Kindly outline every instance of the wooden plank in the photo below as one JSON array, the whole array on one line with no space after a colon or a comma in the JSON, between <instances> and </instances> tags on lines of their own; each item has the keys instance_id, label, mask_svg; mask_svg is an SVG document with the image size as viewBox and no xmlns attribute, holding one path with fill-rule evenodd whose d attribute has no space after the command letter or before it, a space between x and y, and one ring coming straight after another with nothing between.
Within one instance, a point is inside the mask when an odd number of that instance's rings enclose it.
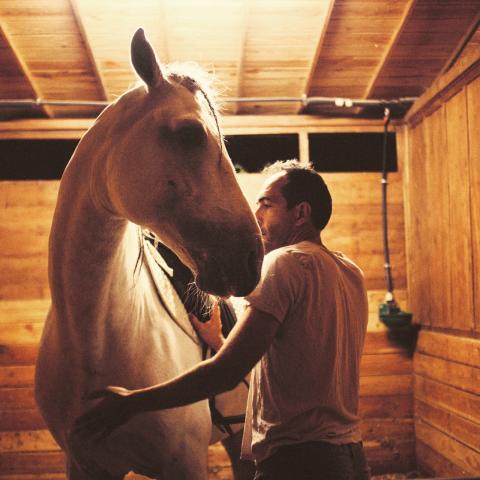
<instances>
[{"instance_id":1,"label":"wooden plank","mask_svg":"<svg viewBox=\"0 0 480 480\"><path fill-rule=\"evenodd\" d=\"M0 366L11 365L31 365L35 364L38 352L38 343L22 344L16 344L6 345L0 343Z\"/></svg>"},{"instance_id":2,"label":"wooden plank","mask_svg":"<svg viewBox=\"0 0 480 480\"><path fill-rule=\"evenodd\" d=\"M22 56L16 47L14 41L14 39L10 33L6 31L4 22L0 26L0 40L3 45L8 45L9 54L12 59L16 69L20 74L20 78L15 79L16 83L23 84L23 88L19 91L25 91L29 92L29 96L35 99L42 96L38 87L38 85L35 79L27 65L24 61ZM51 108L47 106L39 106L39 111L48 117L53 117Z\"/></svg>"},{"instance_id":3,"label":"wooden plank","mask_svg":"<svg viewBox=\"0 0 480 480\"><path fill-rule=\"evenodd\" d=\"M37 255L30 258L0 257L0 270L4 275L0 280L0 297L6 299L48 298L49 294L47 259L47 254L43 255Z\"/></svg>"},{"instance_id":4,"label":"wooden plank","mask_svg":"<svg viewBox=\"0 0 480 480\"><path fill-rule=\"evenodd\" d=\"M37 430L24 430L18 429L15 431L0 431L0 453L9 452L44 451L59 450L60 448L55 441L49 431L45 429ZM362 437L365 441L376 440L382 442L389 442L413 440L413 419L408 419L370 419L363 421L361 425L362 433Z\"/></svg>"},{"instance_id":5,"label":"wooden plank","mask_svg":"<svg viewBox=\"0 0 480 480\"><path fill-rule=\"evenodd\" d=\"M17 323L15 324L6 324L2 325L2 338L1 336L2 345L19 344L23 344L38 343L40 339L43 328L43 323Z\"/></svg>"},{"instance_id":6,"label":"wooden plank","mask_svg":"<svg viewBox=\"0 0 480 480\"><path fill-rule=\"evenodd\" d=\"M68 480L66 474L67 473L54 473L40 474L34 473L36 474L28 474L0 475L0 480ZM133 476L131 479L128 479L133 480Z\"/></svg>"},{"instance_id":7,"label":"wooden plank","mask_svg":"<svg viewBox=\"0 0 480 480\"><path fill-rule=\"evenodd\" d=\"M24 391L18 392L10 393L8 402L2 403L2 410L0 410L0 431L31 430L46 429L45 423L35 403L33 396L33 389L29 388L26 395ZM410 394L402 395L361 396L359 400L359 414L361 418L367 420L390 419L407 419L413 417L413 398ZM3 402L8 395L0 391L0 398Z\"/></svg>"},{"instance_id":8,"label":"wooden plank","mask_svg":"<svg viewBox=\"0 0 480 480\"><path fill-rule=\"evenodd\" d=\"M472 237L470 219L470 190L469 167L467 108L465 88L449 100L445 106L446 116L446 127L447 149L444 153L444 157L448 165L448 190L449 194L450 222L448 233L448 241L449 247L444 253L444 258L451 262L450 278L452 299L450 315L452 328L464 330L472 330L474 321L473 304L472 246L471 241Z\"/></svg>"},{"instance_id":9,"label":"wooden plank","mask_svg":"<svg viewBox=\"0 0 480 480\"><path fill-rule=\"evenodd\" d=\"M20 387L16 388L0 388L0 405L2 405L2 410L8 411L9 410L23 410L28 409L28 410L36 408L36 403L34 397L34 391L33 387Z\"/></svg>"},{"instance_id":10,"label":"wooden plank","mask_svg":"<svg viewBox=\"0 0 480 480\"><path fill-rule=\"evenodd\" d=\"M0 432L0 454L4 453L23 452L36 452L57 451L61 450L49 431L47 430L38 430L34 431L24 431L4 432Z\"/></svg>"},{"instance_id":11,"label":"wooden plank","mask_svg":"<svg viewBox=\"0 0 480 480\"><path fill-rule=\"evenodd\" d=\"M7 431L32 430L41 430L47 428L45 423L37 407L36 408L9 410L2 408L0 411L0 431L4 432Z\"/></svg>"},{"instance_id":12,"label":"wooden plank","mask_svg":"<svg viewBox=\"0 0 480 480\"><path fill-rule=\"evenodd\" d=\"M466 52L470 49L465 47L472 46L473 41L475 34L479 31L480 21L480 11L475 15L471 18L471 23L469 27L465 32L461 39L459 40L457 45L451 56L449 58L441 72L441 74L449 71L455 64L458 60L465 56Z\"/></svg>"},{"instance_id":13,"label":"wooden plank","mask_svg":"<svg viewBox=\"0 0 480 480\"><path fill-rule=\"evenodd\" d=\"M50 306L50 299L27 299L25 300L0 300L0 324L5 323L16 323L20 322L29 323L42 323L44 322Z\"/></svg>"},{"instance_id":14,"label":"wooden plank","mask_svg":"<svg viewBox=\"0 0 480 480\"><path fill-rule=\"evenodd\" d=\"M443 383L480 396L480 368L473 367L431 356L417 353L414 359L414 371L416 375L420 375Z\"/></svg>"},{"instance_id":15,"label":"wooden plank","mask_svg":"<svg viewBox=\"0 0 480 480\"><path fill-rule=\"evenodd\" d=\"M39 342L43 326L43 323L23 323L19 322L15 324L6 324L2 326L2 335L0 347L0 365L19 364L33 362L36 357L35 345ZM388 335L388 331L367 332L365 342L364 355L374 355L393 354L404 355L405 349L392 341Z\"/></svg>"},{"instance_id":16,"label":"wooden plank","mask_svg":"<svg viewBox=\"0 0 480 480\"><path fill-rule=\"evenodd\" d=\"M85 51L92 68L92 72L97 84L97 90L99 94L99 98L102 100L108 100L108 94L105 85L105 81L100 71L95 58L94 53L91 48L86 30L82 20L82 18L77 5L76 0L68 0L72 11L76 26L79 32L82 42L85 46Z\"/></svg>"},{"instance_id":17,"label":"wooden plank","mask_svg":"<svg viewBox=\"0 0 480 480\"><path fill-rule=\"evenodd\" d=\"M451 297L450 271L452 264L448 259L449 239L448 234L450 225L448 164L445 157L446 145L446 123L444 109L440 109L430 117L425 120L423 126L426 137L426 155L425 159L426 177L426 200L428 211L423 219L424 227L423 232L424 236L419 245L423 255L429 250L429 257L424 260L418 259L424 266L428 261L430 296L424 295L430 304L431 325L440 326L449 326L451 322L450 311ZM424 242L427 237L429 239L428 243ZM437 261L441 258L445 261Z\"/></svg>"},{"instance_id":18,"label":"wooden plank","mask_svg":"<svg viewBox=\"0 0 480 480\"><path fill-rule=\"evenodd\" d=\"M362 438L367 442L372 441L376 441L382 444L389 443L392 448L398 443L413 441L413 419L373 419L364 421L361 426L362 432ZM0 453L12 452L56 451L61 449L47 429L30 431L26 430L21 430L0 432Z\"/></svg>"},{"instance_id":19,"label":"wooden plank","mask_svg":"<svg viewBox=\"0 0 480 480\"><path fill-rule=\"evenodd\" d=\"M382 122L378 120L362 119L336 118L331 119L313 115L240 115L238 116L220 116L220 123L224 134L232 135L249 133L253 134L266 133L293 133L302 131L311 132L383 132ZM62 119L31 119L6 121L0 122L0 139L16 139L21 138L25 139L38 138L50 139L61 138L80 139L89 127L90 128L96 119L76 118L78 119L66 118ZM392 132L395 127L395 121L392 127Z\"/></svg>"},{"instance_id":20,"label":"wooden plank","mask_svg":"<svg viewBox=\"0 0 480 480\"><path fill-rule=\"evenodd\" d=\"M359 405L360 415L364 418L381 418L396 417L401 418L413 415L413 398L411 395L411 376L407 375L400 376L390 376L364 377L360 392ZM0 403L3 411L16 410L34 410L37 408L34 397L33 387L21 387L15 388L8 387L0 389ZM480 402L475 396L472 396L474 401ZM369 381L365 385L364 379ZM430 388L428 391L434 390L434 388ZM23 415L20 411L18 415Z\"/></svg>"},{"instance_id":21,"label":"wooden plank","mask_svg":"<svg viewBox=\"0 0 480 480\"><path fill-rule=\"evenodd\" d=\"M308 74L306 78L303 90L307 95L310 93L312 85L315 79L315 75L317 64L319 60L325 40L326 34L330 21L335 1L336 0L328 0L328 4L325 15L322 19L322 26L317 42L315 52L313 56L310 64L308 68ZM303 107L301 107L296 113L300 113Z\"/></svg>"},{"instance_id":22,"label":"wooden plank","mask_svg":"<svg viewBox=\"0 0 480 480\"><path fill-rule=\"evenodd\" d=\"M464 470L471 475L479 474L480 468L480 453L474 451L451 437L420 420L415 423L415 429L417 438L422 442L428 445L434 450L439 452L455 465Z\"/></svg>"},{"instance_id":23,"label":"wooden plank","mask_svg":"<svg viewBox=\"0 0 480 480\"><path fill-rule=\"evenodd\" d=\"M413 404L413 396L410 394L399 395L398 393L394 395L368 396L361 396L359 400L359 414L362 419L372 419L391 418L395 419L400 418L412 418L414 409Z\"/></svg>"},{"instance_id":24,"label":"wooden plank","mask_svg":"<svg viewBox=\"0 0 480 480\"><path fill-rule=\"evenodd\" d=\"M399 395L409 394L413 391L412 386L412 376L407 374L408 375L392 375L378 376L360 377L360 396L371 396L376 395L380 396L387 395L385 396L398 394Z\"/></svg>"},{"instance_id":25,"label":"wooden plank","mask_svg":"<svg viewBox=\"0 0 480 480\"><path fill-rule=\"evenodd\" d=\"M18 206L23 207L45 207L50 208L52 213L57 199L59 184L58 180L34 180L30 181L1 181L0 200L2 220L6 218L13 211L7 209Z\"/></svg>"},{"instance_id":26,"label":"wooden plank","mask_svg":"<svg viewBox=\"0 0 480 480\"><path fill-rule=\"evenodd\" d=\"M406 217L410 223L406 225L406 246L408 281L408 293L409 303L418 323L425 325L430 325L432 320L431 307L431 302L425 300L430 297L430 290L431 286L429 270L423 265L432 265L432 251L428 248L422 248L423 240L428 232L428 228L425 221L428 217L429 211L425 198L427 189L427 169L425 160L427 153L426 137L424 125L409 130L409 151L405 168L405 180L408 191L408 198L406 198L405 209L409 211Z\"/></svg>"},{"instance_id":27,"label":"wooden plank","mask_svg":"<svg viewBox=\"0 0 480 480\"><path fill-rule=\"evenodd\" d=\"M0 388L5 387L15 387L30 386L34 384L35 368L33 365L24 365L20 366L8 366L0 367Z\"/></svg>"},{"instance_id":28,"label":"wooden plank","mask_svg":"<svg viewBox=\"0 0 480 480\"><path fill-rule=\"evenodd\" d=\"M427 401L415 400L415 417L420 420L432 426L462 443L474 450L480 453L480 447L479 443L480 435L480 423L475 423L456 414L431 404Z\"/></svg>"},{"instance_id":29,"label":"wooden plank","mask_svg":"<svg viewBox=\"0 0 480 480\"><path fill-rule=\"evenodd\" d=\"M414 470L416 465L415 452L415 445L413 439L405 441L392 443L388 442L368 441L364 443L364 448L367 461L373 475L405 473Z\"/></svg>"},{"instance_id":30,"label":"wooden plank","mask_svg":"<svg viewBox=\"0 0 480 480\"><path fill-rule=\"evenodd\" d=\"M419 334L417 345L417 353L433 356L475 367L480 366L480 340L452 335L437 332L421 330Z\"/></svg>"},{"instance_id":31,"label":"wooden plank","mask_svg":"<svg viewBox=\"0 0 480 480\"><path fill-rule=\"evenodd\" d=\"M0 475L27 474L40 474L63 473L65 470L65 465L64 454L61 452L26 452L22 453L0 453Z\"/></svg>"},{"instance_id":32,"label":"wooden plank","mask_svg":"<svg viewBox=\"0 0 480 480\"><path fill-rule=\"evenodd\" d=\"M363 95L362 98L369 98L374 90L375 86L381 75L383 70L385 69L391 56L395 46L399 40L403 29L406 27L408 20L413 11L413 7L417 0L408 0L406 3L402 14L398 21L398 24L394 30L387 44L384 48L380 60L375 68Z\"/></svg>"},{"instance_id":33,"label":"wooden plank","mask_svg":"<svg viewBox=\"0 0 480 480\"><path fill-rule=\"evenodd\" d=\"M475 394L460 390L449 385L417 375L415 375L415 398L454 413L475 423L480 423L480 396Z\"/></svg>"},{"instance_id":34,"label":"wooden plank","mask_svg":"<svg viewBox=\"0 0 480 480\"><path fill-rule=\"evenodd\" d=\"M478 78L466 87L467 101L469 156L470 190L470 205L471 209L470 213L472 233L473 259L472 272L480 272L480 137L478 133L480 129L480 78ZM474 295L475 302L474 306L475 320L474 327L477 332L480 332L480 294L480 276L477 274L473 276L473 291L478 293Z\"/></svg>"},{"instance_id":35,"label":"wooden plank","mask_svg":"<svg viewBox=\"0 0 480 480\"><path fill-rule=\"evenodd\" d=\"M416 452L417 466L418 470L425 476L434 477L448 476L453 477L465 477L469 474L465 470L456 465L446 458L439 452L433 449L428 445L416 438L415 448Z\"/></svg>"},{"instance_id":36,"label":"wooden plank","mask_svg":"<svg viewBox=\"0 0 480 480\"><path fill-rule=\"evenodd\" d=\"M394 342L392 340L389 336L387 329L382 331L368 331L366 335L365 340L363 355L375 354L398 353L406 351L405 349Z\"/></svg>"},{"instance_id":37,"label":"wooden plank","mask_svg":"<svg viewBox=\"0 0 480 480\"><path fill-rule=\"evenodd\" d=\"M414 441L414 429L413 418L406 418L404 419L371 419L363 420L361 426L362 437L363 441L379 440L381 442L393 442Z\"/></svg>"},{"instance_id":38,"label":"wooden plank","mask_svg":"<svg viewBox=\"0 0 480 480\"><path fill-rule=\"evenodd\" d=\"M429 115L440 106L464 87L477 78L480 74L480 53L477 48L473 52L473 54L463 61L459 62L443 75L438 78L415 103L411 108L405 118L406 122L411 125L419 124L424 117Z\"/></svg>"},{"instance_id":39,"label":"wooden plank","mask_svg":"<svg viewBox=\"0 0 480 480\"><path fill-rule=\"evenodd\" d=\"M363 355L361 361L360 376L395 375L411 374L413 370L413 364L412 360L407 353L400 353L398 354L385 354Z\"/></svg>"}]
</instances>

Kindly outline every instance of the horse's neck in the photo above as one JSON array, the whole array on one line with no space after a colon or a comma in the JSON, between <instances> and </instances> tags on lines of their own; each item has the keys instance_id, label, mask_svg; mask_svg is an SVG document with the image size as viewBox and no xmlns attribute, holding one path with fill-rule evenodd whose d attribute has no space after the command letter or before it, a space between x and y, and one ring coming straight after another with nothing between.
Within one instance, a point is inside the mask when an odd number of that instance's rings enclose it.
<instances>
[{"instance_id":1,"label":"horse's neck","mask_svg":"<svg viewBox=\"0 0 480 480\"><path fill-rule=\"evenodd\" d=\"M112 294L112 285L117 290L128 290L134 281L133 273L139 252L139 244L135 226L125 220L113 215L92 198L91 177L91 165L83 159L76 159L68 168L63 178L53 222L49 248L50 252L49 275L54 305L80 310L84 309L86 313L100 307L102 302Z\"/></svg>"}]
</instances>

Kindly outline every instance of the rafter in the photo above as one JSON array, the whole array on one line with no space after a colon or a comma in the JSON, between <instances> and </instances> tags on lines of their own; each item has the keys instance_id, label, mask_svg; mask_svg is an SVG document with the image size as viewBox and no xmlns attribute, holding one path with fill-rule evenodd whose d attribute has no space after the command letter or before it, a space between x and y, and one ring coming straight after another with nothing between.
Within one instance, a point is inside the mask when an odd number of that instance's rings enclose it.
<instances>
[{"instance_id":1,"label":"rafter","mask_svg":"<svg viewBox=\"0 0 480 480\"><path fill-rule=\"evenodd\" d=\"M40 90L36 84L32 74L16 48L12 39L6 30L4 25L0 23L0 38L2 38L4 42L8 46L12 56L17 66L19 71L21 72L30 88L32 95L36 98L41 98L42 94ZM43 105L39 105L40 110L44 113L47 117L52 118L55 116L51 108L47 106Z\"/></svg>"},{"instance_id":2,"label":"rafter","mask_svg":"<svg viewBox=\"0 0 480 480\"><path fill-rule=\"evenodd\" d=\"M395 47L400 36L405 27L406 24L412 13L415 4L418 0L409 0L406 5L397 27L390 39L378 64L374 71L370 81L362 97L366 99L370 97L381 74L385 66L389 60L392 52Z\"/></svg>"},{"instance_id":3,"label":"rafter","mask_svg":"<svg viewBox=\"0 0 480 480\"><path fill-rule=\"evenodd\" d=\"M480 10L475 17L474 17L470 26L467 30L464 35L458 43L452 54L447 61L441 71L439 75L441 75L449 70L453 66L464 50L468 43L475 34L480 27Z\"/></svg>"},{"instance_id":4,"label":"rafter","mask_svg":"<svg viewBox=\"0 0 480 480\"><path fill-rule=\"evenodd\" d=\"M251 6L251 0L245 0L243 12L242 27L242 31L240 35L240 48L236 76L237 80L236 97L242 97L243 93L243 82L245 62L245 54L246 46L248 38L248 29ZM234 108L234 114L238 114L241 106L237 103Z\"/></svg>"},{"instance_id":5,"label":"rafter","mask_svg":"<svg viewBox=\"0 0 480 480\"><path fill-rule=\"evenodd\" d=\"M108 100L109 98L104 79L102 74L98 67L95 57L88 38L76 0L68 0L72 11L76 26L77 26L83 44L84 44L87 55L99 88L101 94L102 100Z\"/></svg>"},{"instance_id":6,"label":"rafter","mask_svg":"<svg viewBox=\"0 0 480 480\"><path fill-rule=\"evenodd\" d=\"M335 2L335 0L330 0L323 20L323 24L321 30L314 55L311 62L308 70L309 72L307 76L303 93L308 96L313 82L315 74L316 66L320 57L324 42L326 34L330 21ZM302 106L298 109L297 113L301 113L304 107Z\"/></svg>"},{"instance_id":7,"label":"rafter","mask_svg":"<svg viewBox=\"0 0 480 480\"><path fill-rule=\"evenodd\" d=\"M166 64L171 61L170 57L168 37L168 21L167 8L164 0L159 0L159 4L161 9L162 14L159 20L159 24L161 29L162 35L162 41L163 47L161 59L160 58L161 62Z\"/></svg>"}]
</instances>

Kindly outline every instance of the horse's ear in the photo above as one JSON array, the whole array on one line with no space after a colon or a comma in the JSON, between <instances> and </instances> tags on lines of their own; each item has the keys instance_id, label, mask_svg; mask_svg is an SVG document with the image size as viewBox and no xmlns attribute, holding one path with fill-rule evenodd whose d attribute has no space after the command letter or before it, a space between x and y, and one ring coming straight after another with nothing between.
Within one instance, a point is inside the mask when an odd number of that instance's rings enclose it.
<instances>
[{"instance_id":1,"label":"horse's ear","mask_svg":"<svg viewBox=\"0 0 480 480\"><path fill-rule=\"evenodd\" d=\"M149 89L158 87L164 80L164 78L152 47L145 37L143 29L139 28L135 33L132 39L131 46L131 59L133 67L142 80L146 83Z\"/></svg>"}]
</instances>

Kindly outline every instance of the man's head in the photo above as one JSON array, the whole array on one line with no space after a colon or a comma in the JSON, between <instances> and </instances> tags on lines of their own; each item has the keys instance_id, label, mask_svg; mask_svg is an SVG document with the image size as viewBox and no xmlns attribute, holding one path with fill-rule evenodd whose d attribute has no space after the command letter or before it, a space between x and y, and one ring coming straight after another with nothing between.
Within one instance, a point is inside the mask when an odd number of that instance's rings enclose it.
<instances>
[{"instance_id":1,"label":"man's head","mask_svg":"<svg viewBox=\"0 0 480 480\"><path fill-rule=\"evenodd\" d=\"M311 168L300 165L297 161L292 160L285 162L278 162L267 169L267 173L274 173L266 181L258 197L256 214L262 233L266 252L304 240L319 240L319 233L327 224L330 218L332 210L332 200L327 187L320 175Z\"/></svg>"}]
</instances>

